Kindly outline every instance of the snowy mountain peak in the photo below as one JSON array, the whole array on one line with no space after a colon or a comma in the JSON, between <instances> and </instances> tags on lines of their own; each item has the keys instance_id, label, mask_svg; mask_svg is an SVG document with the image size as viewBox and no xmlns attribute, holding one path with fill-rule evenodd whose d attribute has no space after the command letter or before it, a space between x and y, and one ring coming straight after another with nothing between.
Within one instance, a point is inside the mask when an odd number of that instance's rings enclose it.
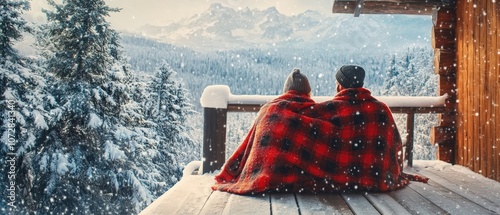
<instances>
[{"instance_id":1,"label":"snowy mountain peak","mask_svg":"<svg viewBox=\"0 0 500 215\"><path fill-rule=\"evenodd\" d=\"M245 14L248 13L252 13L251 9L248 7L244 7L246 8L240 8L238 9L242 12L241 13Z\"/></svg>"},{"instance_id":2,"label":"snowy mountain peak","mask_svg":"<svg viewBox=\"0 0 500 215\"><path fill-rule=\"evenodd\" d=\"M210 12L223 11L229 11L233 12L236 11L232 8L228 6L225 6L221 3L212 3L209 8L208 8L206 12Z\"/></svg>"},{"instance_id":3,"label":"snowy mountain peak","mask_svg":"<svg viewBox=\"0 0 500 215\"><path fill-rule=\"evenodd\" d=\"M219 9L225 6L222 5L222 3L216 2L217 3L212 3L210 6L209 10Z\"/></svg>"},{"instance_id":4,"label":"snowy mountain peak","mask_svg":"<svg viewBox=\"0 0 500 215\"><path fill-rule=\"evenodd\" d=\"M269 13L280 14L280 13L277 9L277 8L273 6L274 7L270 7L264 11L267 13Z\"/></svg>"},{"instance_id":5,"label":"snowy mountain peak","mask_svg":"<svg viewBox=\"0 0 500 215\"><path fill-rule=\"evenodd\" d=\"M310 10L306 10L306 11L302 13L297 15L299 17L308 17L316 19L321 19L326 17L328 17L318 11Z\"/></svg>"},{"instance_id":6,"label":"snowy mountain peak","mask_svg":"<svg viewBox=\"0 0 500 215\"><path fill-rule=\"evenodd\" d=\"M264 10L245 8L233 8L220 3L214 3L203 12L188 19L164 26L146 26L139 29L140 34L176 45L186 46L198 50L225 50L257 48L293 47L298 49L307 48L317 48L333 50L358 49L390 49L396 47L406 47L410 44L428 44L429 32L431 22L429 17L421 16L405 17L370 15L354 18L350 15L325 15L315 10L307 10L297 15L287 15L280 13L276 7L270 7Z\"/></svg>"}]
</instances>

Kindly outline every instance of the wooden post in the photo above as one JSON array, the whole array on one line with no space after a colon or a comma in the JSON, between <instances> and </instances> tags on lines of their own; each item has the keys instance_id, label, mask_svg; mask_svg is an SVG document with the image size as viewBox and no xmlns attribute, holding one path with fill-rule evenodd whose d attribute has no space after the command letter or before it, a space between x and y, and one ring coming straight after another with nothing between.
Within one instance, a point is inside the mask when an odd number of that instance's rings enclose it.
<instances>
[{"instance_id":1,"label":"wooden post","mask_svg":"<svg viewBox=\"0 0 500 215\"><path fill-rule=\"evenodd\" d=\"M203 147L202 168L201 173L207 173L212 172L216 170L221 169L225 161L226 145L225 147L226 137L227 109L215 108L204 108L204 124Z\"/></svg>"},{"instance_id":2,"label":"wooden post","mask_svg":"<svg viewBox=\"0 0 500 215\"><path fill-rule=\"evenodd\" d=\"M363 5L363 1L365 0L357 0L356 4L356 8L354 10L354 17L359 17L361 13Z\"/></svg>"},{"instance_id":3,"label":"wooden post","mask_svg":"<svg viewBox=\"0 0 500 215\"><path fill-rule=\"evenodd\" d=\"M414 112L410 112L412 113L407 113L407 128L406 126L407 132L407 137L406 148L405 157L407 160L407 165L411 167L412 167L413 163L413 148L414 128Z\"/></svg>"}]
</instances>

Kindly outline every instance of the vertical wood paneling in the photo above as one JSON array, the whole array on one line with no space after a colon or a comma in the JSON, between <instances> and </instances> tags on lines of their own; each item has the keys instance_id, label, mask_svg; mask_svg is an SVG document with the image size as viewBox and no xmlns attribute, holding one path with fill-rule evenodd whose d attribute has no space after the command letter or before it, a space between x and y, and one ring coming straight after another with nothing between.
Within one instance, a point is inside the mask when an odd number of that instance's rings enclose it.
<instances>
[{"instance_id":1,"label":"vertical wood paneling","mask_svg":"<svg viewBox=\"0 0 500 215\"><path fill-rule=\"evenodd\" d=\"M462 42L464 51L463 50L462 56L464 63L464 85L462 91L463 98L462 103L464 107L464 130L465 152L464 156L465 158L464 165L472 169L472 165L471 163L472 159L470 156L472 151L472 145L469 138L470 134L470 126L468 126L470 123L470 106L466 104L472 104L469 100L471 93L468 89L470 82L472 82L470 78L472 73L471 70L473 68L469 67L473 64L466 63L470 61L469 51L470 43L470 35L471 29L469 29L470 17L468 10L470 4L464 4L464 9L462 19L463 28L464 28L463 34L463 38Z\"/></svg>"},{"instance_id":2,"label":"vertical wood paneling","mask_svg":"<svg viewBox=\"0 0 500 215\"><path fill-rule=\"evenodd\" d=\"M456 38L457 42L456 46L457 64L457 123L457 133L456 162L463 165L465 162L465 146L464 142L465 138L464 131L464 104L463 106L464 99L462 91L464 88L464 83L466 83L465 75L464 62L461 58L464 54L463 42L464 40L463 15L463 4L457 4L457 13Z\"/></svg>"},{"instance_id":3,"label":"vertical wood paneling","mask_svg":"<svg viewBox=\"0 0 500 215\"><path fill-rule=\"evenodd\" d=\"M467 6L466 1L459 1L457 4L457 60L459 67L458 87L459 101L458 105L459 115L459 125L457 137L458 148L460 151L460 158L458 158L459 164L471 168L470 164L469 151L470 151L468 137L469 111L467 103L468 103L468 93L467 89L469 80L469 72L470 70L467 57L468 45L468 39L467 37L470 31L467 27L468 19Z\"/></svg>"},{"instance_id":4,"label":"vertical wood paneling","mask_svg":"<svg viewBox=\"0 0 500 215\"><path fill-rule=\"evenodd\" d=\"M489 159L486 155L486 142L487 138L486 130L487 128L486 117L489 113L487 111L486 102L488 95L485 90L486 86L485 77L487 72L486 67L486 46L486 27L485 18L486 1L478 0L477 5L475 9L476 27L477 31L476 32L476 41L478 41L476 45L476 64L478 68L477 73L478 80L477 81L478 85L477 87L479 92L477 97L478 103L478 108L476 118L481 126L474 126L478 129L479 141L478 147L479 149L477 154L479 163L478 171L484 174L487 174L487 167Z\"/></svg>"},{"instance_id":5,"label":"vertical wood paneling","mask_svg":"<svg viewBox=\"0 0 500 215\"><path fill-rule=\"evenodd\" d=\"M458 42L462 47L461 54L457 57L457 61L459 61L462 66L462 71L463 80L461 80L461 87L462 87L459 91L461 96L460 105L461 110L460 113L462 117L461 126L462 127L457 130L461 131L462 136L458 138L461 142L460 148L464 150L462 155L463 159L462 165L470 167L469 151L468 134L468 106L466 105L468 101L468 95L467 91L469 76L469 70L467 62L467 56L468 46L467 37L469 30L466 25L467 21L466 5L467 4L463 3L459 5L462 6L461 11L457 11L457 16L460 16L458 23L462 29L461 35L463 35Z\"/></svg>"},{"instance_id":6,"label":"vertical wood paneling","mask_svg":"<svg viewBox=\"0 0 500 215\"><path fill-rule=\"evenodd\" d=\"M488 32L490 26L488 22L487 11L487 1L480 1L480 6L477 12L479 15L479 20L478 24L479 28L479 37L481 42L479 48L479 53L480 79L481 83L480 92L480 110L480 121L484 126L479 127L481 138L481 163L480 170L486 176L491 177L491 161L493 158L490 154L491 144L492 142L490 141L491 135L489 131L491 126L489 120L491 117L491 110L490 106L491 102L491 95L488 75L491 73L489 64L488 51Z\"/></svg>"},{"instance_id":7,"label":"vertical wood paneling","mask_svg":"<svg viewBox=\"0 0 500 215\"><path fill-rule=\"evenodd\" d=\"M493 137L494 143L493 154L494 152L495 165L494 169L496 174L496 180L500 182L500 135L498 131L500 130L500 92L497 91L500 89L500 39L498 39L498 35L500 35L500 0L495 2L489 2L489 6L491 13L492 27L492 36L491 45L493 48L491 63L494 67L493 79L494 83L493 88L496 95L491 98L495 98L493 104L494 109L493 113L494 117L494 126L492 126L492 133L496 135Z\"/></svg>"},{"instance_id":8,"label":"vertical wood paneling","mask_svg":"<svg viewBox=\"0 0 500 215\"><path fill-rule=\"evenodd\" d=\"M467 80L465 80L466 85L465 86L464 93L465 97L464 101L467 108L465 113L467 118L466 128L467 130L466 136L467 146L467 158L468 156L467 165L472 169L474 169L474 146L472 140L474 124L474 120L473 115L474 102L471 95L475 94L473 90L474 82L474 58L472 57L473 51L472 42L473 40L471 32L473 31L471 23L473 23L472 20L473 2L467 2L465 9L464 21L465 27L464 31L465 47L465 51L464 55L466 63Z\"/></svg>"},{"instance_id":9,"label":"vertical wood paneling","mask_svg":"<svg viewBox=\"0 0 500 215\"><path fill-rule=\"evenodd\" d=\"M481 93L482 86L480 81L481 71L479 56L480 42L479 14L478 10L479 0L472 1L473 7L471 12L472 22L472 53L473 78L472 87L472 98L473 102L472 107L473 125L479 125L477 126L471 126L473 129L472 135L473 135L472 141L473 147L473 169L476 173L481 171L481 163L483 159L480 155L481 151L481 146L483 137L481 134L481 128L479 119L480 109L481 108L480 99L483 95Z\"/></svg>"},{"instance_id":10,"label":"vertical wood paneling","mask_svg":"<svg viewBox=\"0 0 500 215\"><path fill-rule=\"evenodd\" d=\"M490 70L490 75L489 84L491 87L490 91L492 92L491 101L491 114L492 116L490 120L491 125L490 128L490 132L491 136L490 140L492 144L491 149L491 155L493 159L491 163L492 169L492 178L497 178L495 179L500 180L500 157L498 149L500 142L498 141L499 137L496 134L500 128L500 121L497 120L500 113L498 104L499 100L500 93L498 91L499 87L498 83L496 79L500 76L500 71L498 63L500 62L498 58L500 57L497 50L500 48L498 45L498 36L499 29L493 26L498 26L497 18L499 18L498 13L495 8L495 3L491 2L488 2L488 13L492 15L489 18L490 25L490 29L489 36L490 52L492 56L489 60ZM495 57L495 52L498 54Z\"/></svg>"},{"instance_id":11,"label":"vertical wood paneling","mask_svg":"<svg viewBox=\"0 0 500 215\"><path fill-rule=\"evenodd\" d=\"M458 0L457 5L457 26L456 30L457 48L456 52L457 58L457 80L458 102L457 159L458 163L495 180L500 181L500 105L500 95L499 91L500 83L500 48L499 43L500 7L498 1L486 0Z\"/></svg>"},{"instance_id":12,"label":"vertical wood paneling","mask_svg":"<svg viewBox=\"0 0 500 215\"><path fill-rule=\"evenodd\" d=\"M467 27L469 31L467 37L468 41L467 45L467 52L468 68L469 79L467 82L467 87L466 92L470 92L470 95L468 95L468 105L469 109L468 116L468 123L467 125L469 133L468 138L468 142L470 150L469 154L470 160L470 165L473 170L477 172L477 164L475 155L477 148L475 143L478 142L476 138L475 130L475 126L472 126L476 123L474 113L477 106L474 97L478 96L476 91L477 87L475 82L476 80L475 55L474 57L475 52L474 23L474 1L468 1L467 20Z\"/></svg>"},{"instance_id":13,"label":"vertical wood paneling","mask_svg":"<svg viewBox=\"0 0 500 215\"><path fill-rule=\"evenodd\" d=\"M495 83L491 81L495 72L494 64L493 66L492 63L494 61L492 53L493 53L492 46L487 44L492 44L491 37L491 31L496 28L492 24L491 19L493 14L490 14L489 1L485 1L483 4L484 12L484 19L485 27L484 25L485 55L485 87L486 85L485 91L486 97L485 107L488 113L485 119L486 124L485 131L485 148L486 146L485 155L488 159L487 162L486 171L485 175L490 178L496 178L495 174L496 162L495 164L496 157L493 153L494 137L496 132L492 132L492 127L496 127L492 119L494 116L494 109L493 105L494 99L497 89L493 88Z\"/></svg>"}]
</instances>

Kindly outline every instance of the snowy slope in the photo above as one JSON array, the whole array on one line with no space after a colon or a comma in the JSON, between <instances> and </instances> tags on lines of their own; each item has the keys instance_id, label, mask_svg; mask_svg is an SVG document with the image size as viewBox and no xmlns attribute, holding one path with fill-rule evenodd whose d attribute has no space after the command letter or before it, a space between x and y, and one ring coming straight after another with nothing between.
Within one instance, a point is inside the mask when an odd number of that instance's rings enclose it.
<instances>
[{"instance_id":1,"label":"snowy slope","mask_svg":"<svg viewBox=\"0 0 500 215\"><path fill-rule=\"evenodd\" d=\"M245 8L241 9L234 9L215 2L204 12L178 22L161 26L155 26L149 25L139 28L136 33L168 43L198 49L224 50L246 48L292 47L296 48L307 47L321 47L330 50L362 49L371 50L384 50L402 47L429 45L431 20L430 16L365 15L355 19L351 14L322 14L316 11L308 10L298 15L288 16L281 13L274 7L263 10Z\"/></svg>"}]
</instances>

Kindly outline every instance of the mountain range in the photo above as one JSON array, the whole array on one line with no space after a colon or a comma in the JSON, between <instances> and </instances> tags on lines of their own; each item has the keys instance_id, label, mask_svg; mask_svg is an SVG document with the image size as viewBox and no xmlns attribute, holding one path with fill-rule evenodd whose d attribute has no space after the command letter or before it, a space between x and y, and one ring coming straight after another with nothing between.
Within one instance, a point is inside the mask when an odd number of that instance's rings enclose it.
<instances>
[{"instance_id":1,"label":"mountain range","mask_svg":"<svg viewBox=\"0 0 500 215\"><path fill-rule=\"evenodd\" d=\"M432 23L430 16L388 15L364 15L354 18L352 14L324 14L311 10L295 15L288 16L279 12L274 6L263 10L245 8L241 9L234 9L219 3L214 3L205 11L201 13L174 23L158 26L148 25L140 27L135 33L164 42L197 50L229 50L254 48L263 49L279 48L283 47L300 49L305 48L323 49L327 51L364 50L368 52L381 51L404 48L415 46L430 46L430 34Z\"/></svg>"}]
</instances>

